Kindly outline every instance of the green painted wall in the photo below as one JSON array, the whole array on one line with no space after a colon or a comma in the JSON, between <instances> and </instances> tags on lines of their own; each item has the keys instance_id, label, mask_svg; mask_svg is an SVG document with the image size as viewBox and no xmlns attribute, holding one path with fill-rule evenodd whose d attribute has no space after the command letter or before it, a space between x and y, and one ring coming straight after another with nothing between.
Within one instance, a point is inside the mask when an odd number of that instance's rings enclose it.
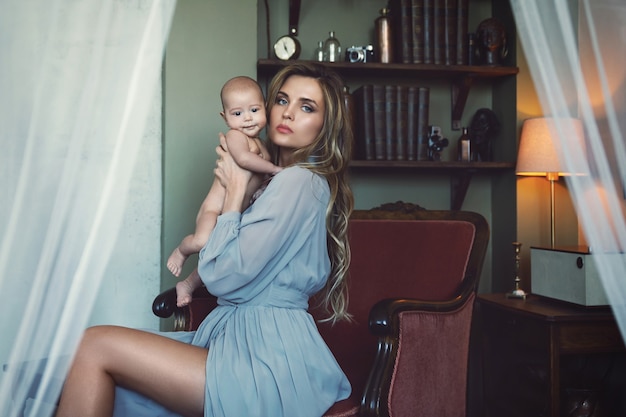
<instances>
[{"instance_id":1,"label":"green painted wall","mask_svg":"<svg viewBox=\"0 0 626 417\"><path fill-rule=\"evenodd\" d=\"M163 182L164 186L162 240L162 288L170 288L177 280L164 266L167 257L185 235L193 232L197 211L212 182L216 156L215 149L218 144L218 132L226 130L223 120L219 115L221 108L219 94L222 84L231 77L237 75L256 76L256 60L257 2L253 0L232 0L227 3L216 0L180 0L177 4L164 62L164 95ZM198 259L188 261L183 274L190 272Z\"/></svg>"}]
</instances>

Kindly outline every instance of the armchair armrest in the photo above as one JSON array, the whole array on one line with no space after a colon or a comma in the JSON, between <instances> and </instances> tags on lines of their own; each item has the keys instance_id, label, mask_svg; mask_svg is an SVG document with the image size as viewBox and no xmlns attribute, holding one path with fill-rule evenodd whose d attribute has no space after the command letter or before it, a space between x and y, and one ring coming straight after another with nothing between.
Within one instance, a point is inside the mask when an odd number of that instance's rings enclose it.
<instances>
[{"instance_id":1,"label":"armchair armrest","mask_svg":"<svg viewBox=\"0 0 626 417\"><path fill-rule=\"evenodd\" d=\"M361 405L361 416L382 416L388 414L394 400L394 387L406 385L409 378L414 384L450 386L451 391L463 392L463 397L454 399L454 395L450 395L449 400L457 410L465 409L466 378L468 362L469 338L475 294L473 287L468 285L455 299L444 301L430 301L397 298L381 300L370 309L369 326L371 333L378 337L377 348L372 369L367 381ZM439 375L427 375L421 360L434 361L434 356L424 352L424 345L430 345L430 349L444 351L445 358L454 358L448 365L455 372L443 372ZM421 401L430 402L434 400L428 399L414 399L417 404ZM428 322L422 331L420 321ZM440 332L435 329L446 329ZM407 397L399 393L398 396Z\"/></svg>"},{"instance_id":2,"label":"armchair armrest","mask_svg":"<svg viewBox=\"0 0 626 417\"><path fill-rule=\"evenodd\" d=\"M174 331L188 331L195 330L207 314L217 306L217 298L208 293L205 287L201 287L194 291L192 301L189 305L182 307L178 307L176 303L176 288L172 287L156 296L152 305L152 310L155 315L162 318L167 318L174 315Z\"/></svg>"},{"instance_id":3,"label":"armchair armrest","mask_svg":"<svg viewBox=\"0 0 626 417\"><path fill-rule=\"evenodd\" d=\"M163 318L167 318L176 312L175 311L179 309L176 304L176 291L175 287L173 287L164 291L155 297L153 301L152 308L153 313L157 316Z\"/></svg>"},{"instance_id":4,"label":"armchair armrest","mask_svg":"<svg viewBox=\"0 0 626 417\"><path fill-rule=\"evenodd\" d=\"M453 299L442 301L426 301L414 299L395 298L391 299L384 299L376 303L371 309L369 315L369 329L372 334L381 337L392 335L397 335L399 331L399 314L404 311L445 312L453 311L461 307L476 290L477 280L467 273L461 285L459 295Z\"/></svg>"}]
</instances>

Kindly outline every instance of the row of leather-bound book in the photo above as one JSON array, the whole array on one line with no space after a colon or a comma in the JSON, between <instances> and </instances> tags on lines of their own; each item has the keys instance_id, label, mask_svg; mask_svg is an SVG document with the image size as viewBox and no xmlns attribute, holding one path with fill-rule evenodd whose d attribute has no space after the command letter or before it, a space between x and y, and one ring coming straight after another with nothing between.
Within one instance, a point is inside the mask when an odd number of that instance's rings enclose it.
<instances>
[{"instance_id":1,"label":"row of leather-bound book","mask_svg":"<svg viewBox=\"0 0 626 417\"><path fill-rule=\"evenodd\" d=\"M468 29L469 0L391 0L389 4L395 48L395 61L401 63L455 65L466 65L471 64L469 51L470 37Z\"/></svg>"},{"instance_id":2,"label":"row of leather-bound book","mask_svg":"<svg viewBox=\"0 0 626 417\"><path fill-rule=\"evenodd\" d=\"M426 87L402 85L382 85L366 84L356 89L352 94L355 108L355 158L362 160L428 160L429 112L430 89Z\"/></svg>"}]
</instances>

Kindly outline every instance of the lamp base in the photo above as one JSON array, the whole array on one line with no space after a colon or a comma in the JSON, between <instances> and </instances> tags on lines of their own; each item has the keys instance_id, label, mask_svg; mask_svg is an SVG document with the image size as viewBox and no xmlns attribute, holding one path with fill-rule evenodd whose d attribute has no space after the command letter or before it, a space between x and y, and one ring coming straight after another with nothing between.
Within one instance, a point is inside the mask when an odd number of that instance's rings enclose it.
<instances>
[{"instance_id":1,"label":"lamp base","mask_svg":"<svg viewBox=\"0 0 626 417\"><path fill-rule=\"evenodd\" d=\"M528 294L521 289L516 289L509 293L506 293L506 298L526 299L527 295Z\"/></svg>"}]
</instances>

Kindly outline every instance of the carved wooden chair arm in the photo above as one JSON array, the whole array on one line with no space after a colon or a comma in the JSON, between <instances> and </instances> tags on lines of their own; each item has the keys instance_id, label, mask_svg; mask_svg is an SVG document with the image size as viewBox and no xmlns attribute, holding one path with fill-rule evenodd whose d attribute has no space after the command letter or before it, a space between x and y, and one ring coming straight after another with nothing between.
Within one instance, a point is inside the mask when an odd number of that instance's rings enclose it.
<instances>
[{"instance_id":1,"label":"carved wooden chair arm","mask_svg":"<svg viewBox=\"0 0 626 417\"><path fill-rule=\"evenodd\" d=\"M186 331L195 330L201 321L211 309L215 307L216 303L216 299L208 293L205 287L198 288L193 294L193 300L189 305L182 307L178 307L176 303L176 288L172 287L156 296L152 305L152 310L155 315L162 318L170 318L173 314L174 322L174 331Z\"/></svg>"},{"instance_id":2,"label":"carved wooden chair arm","mask_svg":"<svg viewBox=\"0 0 626 417\"><path fill-rule=\"evenodd\" d=\"M451 317L457 314L471 314L475 297L475 289L476 280L466 277L459 295L451 300L441 301L427 301L416 299L394 298L381 300L372 307L369 316L369 328L371 333L378 337L377 350L371 372L366 383L359 416L388 416L388 403L384 400L389 398L397 367L397 363L400 359L400 336L402 324L402 313L416 313L431 314L436 316L450 313ZM461 319L467 322L469 327L471 320ZM467 360L461 358L462 362Z\"/></svg>"}]
</instances>

